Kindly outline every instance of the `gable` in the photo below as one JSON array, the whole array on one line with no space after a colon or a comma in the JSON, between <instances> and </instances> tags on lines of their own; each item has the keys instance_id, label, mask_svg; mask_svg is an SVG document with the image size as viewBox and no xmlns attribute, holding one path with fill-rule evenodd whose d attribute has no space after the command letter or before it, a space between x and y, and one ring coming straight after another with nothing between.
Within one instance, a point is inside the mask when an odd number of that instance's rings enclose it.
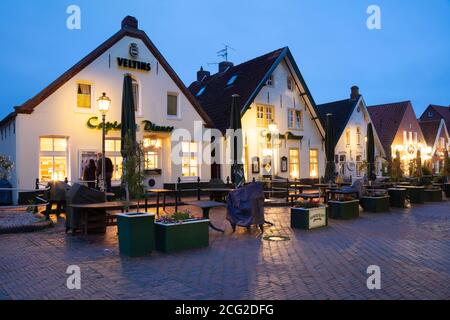
<instances>
[{"instance_id":1,"label":"gable","mask_svg":"<svg viewBox=\"0 0 450 320\"><path fill-rule=\"evenodd\" d=\"M56 91L82 71L87 67L98 59L114 46L127 36L142 41L143 47L146 47L155 58L158 64L158 67L164 69L175 84L201 117L207 126L212 126L212 121L189 91L175 72L148 37L143 31L133 27L124 23L128 17L122 22L122 29L103 43L93 51L68 70L43 90L20 106L15 107L15 113L31 114L35 108ZM115 64L115 61L110 62Z\"/></svg>"}]
</instances>

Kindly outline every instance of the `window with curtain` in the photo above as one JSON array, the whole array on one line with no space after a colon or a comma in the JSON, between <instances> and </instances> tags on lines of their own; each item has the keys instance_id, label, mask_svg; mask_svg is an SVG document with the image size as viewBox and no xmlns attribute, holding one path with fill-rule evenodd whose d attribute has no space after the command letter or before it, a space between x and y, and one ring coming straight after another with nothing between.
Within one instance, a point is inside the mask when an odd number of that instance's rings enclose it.
<instances>
[{"instance_id":1,"label":"window with curtain","mask_svg":"<svg viewBox=\"0 0 450 320\"><path fill-rule=\"evenodd\" d=\"M178 115L178 96L175 94L168 94L167 97L167 115L171 117L177 117Z\"/></svg>"},{"instance_id":2,"label":"window with curtain","mask_svg":"<svg viewBox=\"0 0 450 320\"><path fill-rule=\"evenodd\" d=\"M319 166L318 153L318 149L310 149L310 177L313 178L317 178L319 174Z\"/></svg>"},{"instance_id":3,"label":"window with curtain","mask_svg":"<svg viewBox=\"0 0 450 320\"><path fill-rule=\"evenodd\" d=\"M299 149L290 149L289 152L289 173L291 178L299 178L300 176L300 164L299 153Z\"/></svg>"},{"instance_id":4,"label":"window with curtain","mask_svg":"<svg viewBox=\"0 0 450 320\"><path fill-rule=\"evenodd\" d=\"M198 144L194 142L182 142L182 177L198 177L199 175L198 167L199 167L197 154L198 152Z\"/></svg>"},{"instance_id":5,"label":"window with curtain","mask_svg":"<svg viewBox=\"0 0 450 320\"><path fill-rule=\"evenodd\" d=\"M89 109L91 108L91 95L92 89L90 84L82 83L77 83L77 106L78 108Z\"/></svg>"},{"instance_id":6,"label":"window with curtain","mask_svg":"<svg viewBox=\"0 0 450 320\"><path fill-rule=\"evenodd\" d=\"M105 143L105 156L111 159L113 166L113 173L112 180L113 180L117 181L121 179L122 175L122 165L123 159L121 153L121 142L120 138L106 138Z\"/></svg>"},{"instance_id":7,"label":"window with curtain","mask_svg":"<svg viewBox=\"0 0 450 320\"><path fill-rule=\"evenodd\" d=\"M302 129L303 125L302 120L302 112L301 110L289 109L288 112L288 127L291 129Z\"/></svg>"},{"instance_id":8,"label":"window with curtain","mask_svg":"<svg viewBox=\"0 0 450 320\"><path fill-rule=\"evenodd\" d=\"M39 180L45 182L55 180L60 181L64 181L64 179L68 177L68 147L67 138L49 137L41 137L40 141Z\"/></svg>"}]
</instances>

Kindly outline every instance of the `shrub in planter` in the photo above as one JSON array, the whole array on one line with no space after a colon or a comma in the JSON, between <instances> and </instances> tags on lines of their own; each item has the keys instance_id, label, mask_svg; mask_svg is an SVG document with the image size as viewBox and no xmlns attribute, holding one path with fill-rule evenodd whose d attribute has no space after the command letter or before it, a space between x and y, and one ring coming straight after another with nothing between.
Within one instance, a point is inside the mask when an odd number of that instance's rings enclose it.
<instances>
[{"instance_id":1,"label":"shrub in planter","mask_svg":"<svg viewBox=\"0 0 450 320\"><path fill-rule=\"evenodd\" d=\"M425 189L425 201L433 202L438 201L442 201L442 189L438 188L427 188L429 189Z\"/></svg>"},{"instance_id":2,"label":"shrub in planter","mask_svg":"<svg viewBox=\"0 0 450 320\"><path fill-rule=\"evenodd\" d=\"M328 226L328 217L327 206L322 205L315 203L304 203L291 208L291 228L305 229L307 230Z\"/></svg>"},{"instance_id":3,"label":"shrub in planter","mask_svg":"<svg viewBox=\"0 0 450 320\"><path fill-rule=\"evenodd\" d=\"M359 200L349 200L347 201L328 201L329 211L330 217L334 219L351 219L358 218L359 216Z\"/></svg>"},{"instance_id":4,"label":"shrub in planter","mask_svg":"<svg viewBox=\"0 0 450 320\"><path fill-rule=\"evenodd\" d=\"M411 203L422 204L425 202L425 187L421 186L405 186L406 190L407 190L407 194L409 197Z\"/></svg>"},{"instance_id":5,"label":"shrub in planter","mask_svg":"<svg viewBox=\"0 0 450 320\"><path fill-rule=\"evenodd\" d=\"M444 183L444 191L447 198L450 198L450 183Z\"/></svg>"},{"instance_id":6,"label":"shrub in planter","mask_svg":"<svg viewBox=\"0 0 450 320\"><path fill-rule=\"evenodd\" d=\"M177 212L171 217L165 216L155 222L155 236L156 250L168 253L176 252L191 249L206 247L209 245L209 220L193 218L188 212Z\"/></svg>"},{"instance_id":7,"label":"shrub in planter","mask_svg":"<svg viewBox=\"0 0 450 320\"><path fill-rule=\"evenodd\" d=\"M388 191L390 198L390 206L395 207L401 208L405 208L407 192L407 190L403 188L389 188Z\"/></svg>"},{"instance_id":8,"label":"shrub in planter","mask_svg":"<svg viewBox=\"0 0 450 320\"><path fill-rule=\"evenodd\" d=\"M363 208L365 212L371 212L375 213L380 212L384 212L389 211L390 207L390 196L388 195L384 195L382 196L367 196L363 197L360 199L360 203Z\"/></svg>"}]
</instances>

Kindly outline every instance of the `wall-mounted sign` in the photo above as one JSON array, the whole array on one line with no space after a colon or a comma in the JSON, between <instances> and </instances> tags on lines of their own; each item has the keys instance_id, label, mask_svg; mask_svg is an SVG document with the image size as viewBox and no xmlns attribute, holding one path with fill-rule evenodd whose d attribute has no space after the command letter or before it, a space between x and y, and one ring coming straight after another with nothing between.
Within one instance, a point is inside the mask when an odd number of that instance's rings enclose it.
<instances>
[{"instance_id":1,"label":"wall-mounted sign","mask_svg":"<svg viewBox=\"0 0 450 320\"><path fill-rule=\"evenodd\" d=\"M170 126L160 126L155 124L150 121L146 120L142 121L142 123L144 126L144 131L151 132L172 132L174 129L174 127Z\"/></svg>"},{"instance_id":2,"label":"wall-mounted sign","mask_svg":"<svg viewBox=\"0 0 450 320\"><path fill-rule=\"evenodd\" d=\"M287 157L283 156L281 159L281 172L287 172L288 170L288 162L287 164L288 160Z\"/></svg>"},{"instance_id":3,"label":"wall-mounted sign","mask_svg":"<svg viewBox=\"0 0 450 320\"><path fill-rule=\"evenodd\" d=\"M128 69L132 69L145 72L149 72L151 69L151 64L148 62L146 62L135 60L139 55L139 49L136 43L131 43L129 47L129 55L132 59L117 57L117 61L118 65L119 68Z\"/></svg>"},{"instance_id":4,"label":"wall-mounted sign","mask_svg":"<svg viewBox=\"0 0 450 320\"><path fill-rule=\"evenodd\" d=\"M260 171L260 161L259 157L253 157L252 160L252 173L254 174L258 174Z\"/></svg>"}]
</instances>

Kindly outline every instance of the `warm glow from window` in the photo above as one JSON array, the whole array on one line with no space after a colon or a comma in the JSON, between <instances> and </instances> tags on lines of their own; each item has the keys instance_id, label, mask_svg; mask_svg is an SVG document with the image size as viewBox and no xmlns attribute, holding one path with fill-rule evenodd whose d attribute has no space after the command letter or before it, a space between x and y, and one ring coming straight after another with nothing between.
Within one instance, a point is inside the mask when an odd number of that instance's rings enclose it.
<instances>
[{"instance_id":1,"label":"warm glow from window","mask_svg":"<svg viewBox=\"0 0 450 320\"><path fill-rule=\"evenodd\" d=\"M42 137L40 140L40 150L39 169L40 175L39 179L42 181L47 181L56 180L61 181L65 180L68 176L68 170L67 166L68 162L68 146L66 138Z\"/></svg>"},{"instance_id":2,"label":"warm glow from window","mask_svg":"<svg viewBox=\"0 0 450 320\"><path fill-rule=\"evenodd\" d=\"M268 127L269 124L273 123L274 119L274 107L272 106L261 105L257 105L256 109L257 113L257 125L261 127Z\"/></svg>"},{"instance_id":3,"label":"warm glow from window","mask_svg":"<svg viewBox=\"0 0 450 320\"><path fill-rule=\"evenodd\" d=\"M197 143L193 142L182 142L182 150L183 154L182 159L182 177L196 177L199 175L198 168L199 167L197 154L198 148Z\"/></svg>"},{"instance_id":4,"label":"warm glow from window","mask_svg":"<svg viewBox=\"0 0 450 320\"><path fill-rule=\"evenodd\" d=\"M319 177L318 176L319 170L318 154L318 150L316 149L310 149L310 177L315 178Z\"/></svg>"},{"instance_id":5,"label":"warm glow from window","mask_svg":"<svg viewBox=\"0 0 450 320\"><path fill-rule=\"evenodd\" d=\"M299 153L299 149L290 149L289 152L289 169L290 177L293 178L299 178L300 174L300 164Z\"/></svg>"},{"instance_id":6,"label":"warm glow from window","mask_svg":"<svg viewBox=\"0 0 450 320\"><path fill-rule=\"evenodd\" d=\"M351 136L350 138L351 133L350 129L347 129L346 132L346 145L349 146L351 142Z\"/></svg>"}]
</instances>

